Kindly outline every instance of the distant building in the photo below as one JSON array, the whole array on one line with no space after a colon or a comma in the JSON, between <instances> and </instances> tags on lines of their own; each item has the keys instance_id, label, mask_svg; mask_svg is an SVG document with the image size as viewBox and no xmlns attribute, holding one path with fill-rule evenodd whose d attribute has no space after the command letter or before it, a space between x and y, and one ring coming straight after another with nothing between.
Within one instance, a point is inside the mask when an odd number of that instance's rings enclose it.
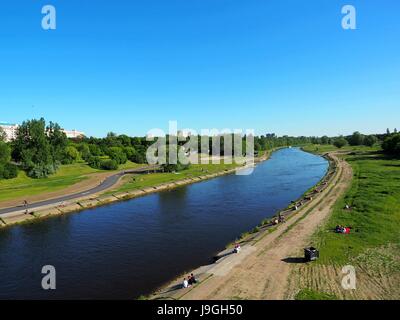
<instances>
[{"instance_id":1,"label":"distant building","mask_svg":"<svg viewBox=\"0 0 400 320\"><path fill-rule=\"evenodd\" d=\"M12 141L12 140L16 139L17 134L17 130L19 126L20 125L1 122L0 123L0 127L2 128L6 135L6 142ZM65 133L68 138L79 138L85 136L84 132L78 131L74 129L75 130L69 130L61 129L61 131Z\"/></svg>"},{"instance_id":2,"label":"distant building","mask_svg":"<svg viewBox=\"0 0 400 320\"><path fill-rule=\"evenodd\" d=\"M68 130L62 129L62 133L63 132L66 134L67 138L80 138L85 136L85 133L83 132L78 131L74 129L75 130Z\"/></svg>"},{"instance_id":3,"label":"distant building","mask_svg":"<svg viewBox=\"0 0 400 320\"><path fill-rule=\"evenodd\" d=\"M6 135L6 143L15 139L17 134L17 130L19 126L15 124L6 123L0 122L0 127L2 128Z\"/></svg>"}]
</instances>

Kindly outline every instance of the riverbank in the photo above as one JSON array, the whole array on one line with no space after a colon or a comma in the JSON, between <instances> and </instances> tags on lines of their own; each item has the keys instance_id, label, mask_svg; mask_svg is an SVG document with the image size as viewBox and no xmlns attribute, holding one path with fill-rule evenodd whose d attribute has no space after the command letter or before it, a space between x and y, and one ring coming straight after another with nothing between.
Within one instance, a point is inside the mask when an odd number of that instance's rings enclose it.
<instances>
[{"instance_id":1,"label":"riverbank","mask_svg":"<svg viewBox=\"0 0 400 320\"><path fill-rule=\"evenodd\" d=\"M119 191L113 192L107 191L97 194L93 194L89 196L83 196L73 200L61 202L36 208L27 214L24 208L15 212L2 214L0 218L0 228L8 227L16 224L25 223L32 223L48 217L79 212L86 209L98 207L111 204L117 202L135 198L162 191L170 190L182 186L207 180L215 178L223 175L232 174L239 170L245 169L245 167L237 165L230 165L231 169L227 169L223 166L215 172L211 173L204 171L200 172L196 175L182 179L177 178L178 176L173 177L172 181L150 185L144 187L126 191ZM274 151L268 151L262 156L255 159L255 163L267 160ZM111 190L116 186L112 186Z\"/></svg>"},{"instance_id":2,"label":"riverbank","mask_svg":"<svg viewBox=\"0 0 400 320\"><path fill-rule=\"evenodd\" d=\"M276 225L269 220L265 221L252 231L244 235L239 241L242 248L240 254L233 254L233 244L217 255L215 263L203 266L193 271L186 273L155 292L149 299L252 299L281 298L289 271L289 262L284 261L292 251L299 247L305 245L307 238L314 229L329 213L329 209L337 197L346 188L346 181L352 178L346 167L333 153L325 156L330 159L330 167L324 178L299 199L293 202L287 209L279 213L286 218L286 222ZM181 289L182 277L193 272L199 280L199 284L188 289ZM347 175L342 175L343 171Z\"/></svg>"},{"instance_id":3,"label":"riverbank","mask_svg":"<svg viewBox=\"0 0 400 320\"><path fill-rule=\"evenodd\" d=\"M400 160L384 155L378 146L371 147L353 147L347 146L347 154L342 154L342 158L351 166L354 173L351 185L344 195L336 203L329 218L325 224L316 230L312 237L313 241L323 253L317 263L309 264L294 264L292 268L286 298L291 299L323 299L326 295L336 299L364 300L368 299L379 300L385 300L400 299L400 243L399 239L400 217ZM353 266L355 271L356 289L346 290L340 285L343 277L342 268L347 265ZM331 231L339 224L353 227L349 235L338 234ZM332 146L309 146L307 151L319 152L338 149Z\"/></svg>"}]
</instances>

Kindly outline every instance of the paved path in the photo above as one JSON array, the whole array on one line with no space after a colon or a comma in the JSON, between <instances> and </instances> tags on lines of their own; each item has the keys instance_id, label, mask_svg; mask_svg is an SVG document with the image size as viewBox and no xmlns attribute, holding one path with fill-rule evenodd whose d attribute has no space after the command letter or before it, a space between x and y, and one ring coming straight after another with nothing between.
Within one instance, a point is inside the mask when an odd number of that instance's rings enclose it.
<instances>
[{"instance_id":1,"label":"paved path","mask_svg":"<svg viewBox=\"0 0 400 320\"><path fill-rule=\"evenodd\" d=\"M143 173L156 170L160 168L159 166L146 166L140 168L125 170L108 177L97 186L91 189L86 190L81 192L75 193L52 199L37 202L29 204L27 208L29 210L34 209L40 207L51 205L70 200L76 199L88 196L99 193L111 188L113 186L118 182L120 178L126 174ZM0 216L6 214L23 210L27 209L21 204L20 206L11 207L7 208L0 209Z\"/></svg>"}]
</instances>

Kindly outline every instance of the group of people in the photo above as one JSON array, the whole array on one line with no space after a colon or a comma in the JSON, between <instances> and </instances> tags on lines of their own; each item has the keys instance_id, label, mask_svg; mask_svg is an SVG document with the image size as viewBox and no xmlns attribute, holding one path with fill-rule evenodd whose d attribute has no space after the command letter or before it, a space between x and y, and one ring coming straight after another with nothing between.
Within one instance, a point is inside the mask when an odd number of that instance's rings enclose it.
<instances>
[{"instance_id":1,"label":"group of people","mask_svg":"<svg viewBox=\"0 0 400 320\"><path fill-rule=\"evenodd\" d=\"M276 225L280 223L285 223L286 221L284 216L283 215L279 213L278 216L279 217L277 217L273 220L273 224Z\"/></svg>"},{"instance_id":2,"label":"group of people","mask_svg":"<svg viewBox=\"0 0 400 320\"><path fill-rule=\"evenodd\" d=\"M241 247L239 243L236 243L234 249L234 253L239 253L241 249Z\"/></svg>"},{"instance_id":3,"label":"group of people","mask_svg":"<svg viewBox=\"0 0 400 320\"><path fill-rule=\"evenodd\" d=\"M351 227L347 227L339 225L338 224L335 228L335 231L336 233L349 234L351 230Z\"/></svg>"},{"instance_id":4,"label":"group of people","mask_svg":"<svg viewBox=\"0 0 400 320\"><path fill-rule=\"evenodd\" d=\"M195 277L192 272L191 276L190 274L187 278L184 278L183 283L183 288L187 288L197 283L197 281Z\"/></svg>"}]
</instances>

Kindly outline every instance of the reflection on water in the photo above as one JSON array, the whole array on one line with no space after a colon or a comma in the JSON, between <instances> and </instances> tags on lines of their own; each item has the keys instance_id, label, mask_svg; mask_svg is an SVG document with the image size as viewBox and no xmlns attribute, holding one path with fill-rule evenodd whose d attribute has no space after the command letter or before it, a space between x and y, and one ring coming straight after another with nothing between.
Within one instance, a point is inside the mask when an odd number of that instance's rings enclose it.
<instances>
[{"instance_id":1,"label":"reflection on water","mask_svg":"<svg viewBox=\"0 0 400 320\"><path fill-rule=\"evenodd\" d=\"M324 159L293 148L277 151L269 161L259 164L250 176L230 175L164 192L74 214L51 218L36 224L19 226L0 231L0 298L13 298L58 299L62 298L129 299L148 293L182 272L210 262L212 257L243 232L251 229L263 219L272 215L279 209L284 208L322 178L328 165ZM41 269L43 265L55 265L57 272L57 291L45 291L41 289Z\"/></svg>"}]
</instances>

